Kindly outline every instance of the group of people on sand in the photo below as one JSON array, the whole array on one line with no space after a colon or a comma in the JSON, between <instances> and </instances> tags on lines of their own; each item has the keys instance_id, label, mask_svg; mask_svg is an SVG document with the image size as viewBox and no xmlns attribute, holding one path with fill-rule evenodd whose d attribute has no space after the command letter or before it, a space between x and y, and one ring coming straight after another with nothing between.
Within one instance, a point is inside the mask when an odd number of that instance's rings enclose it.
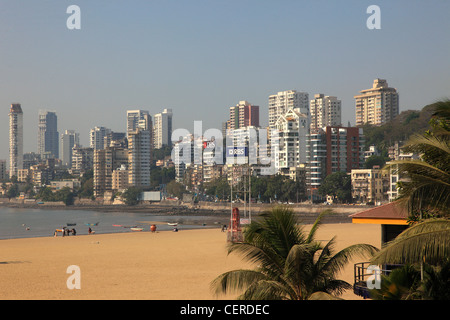
<instances>
[{"instance_id":1,"label":"group of people on sand","mask_svg":"<svg viewBox=\"0 0 450 320\"><path fill-rule=\"evenodd\" d=\"M63 229L56 229L54 233L55 238L56 237L59 231L60 233L61 231L63 238L64 236L68 236L72 233L75 237L76 234L76 232L75 228L69 229L66 227L61 228Z\"/></svg>"}]
</instances>

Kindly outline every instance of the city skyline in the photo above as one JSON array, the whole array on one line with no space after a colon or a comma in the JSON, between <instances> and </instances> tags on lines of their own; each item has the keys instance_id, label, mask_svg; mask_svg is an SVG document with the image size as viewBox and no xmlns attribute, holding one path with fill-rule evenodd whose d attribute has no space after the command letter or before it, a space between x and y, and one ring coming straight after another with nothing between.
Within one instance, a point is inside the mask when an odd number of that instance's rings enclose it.
<instances>
[{"instance_id":1,"label":"city skyline","mask_svg":"<svg viewBox=\"0 0 450 320\"><path fill-rule=\"evenodd\" d=\"M89 143L89 130L97 126L103 126L117 132L126 132L126 110L144 109L152 115L171 108L175 115L173 127L191 129L195 120L203 120L203 128L221 128L222 122L228 119L229 107L244 99L260 107L261 126L268 125L268 97L281 91L292 90L307 92L311 98L320 93L336 97L342 101L342 124L355 124L355 95L368 88L375 78L386 79L390 87L396 88L400 97L400 112L410 109L417 110L441 98L448 97L450 43L446 39L450 24L446 17L450 4L444 1L426 3L415 1L377 2L381 9L381 30L369 30L366 26L368 1L350 1L343 3L324 2L258 1L215 3L196 1L186 3L175 1L161 3L137 2L132 5L121 2L104 4L75 1L81 8L81 30L67 30L66 25L68 2L48 1L44 3L0 1L0 58L0 88L1 120L0 159L8 159L9 111L11 104L20 103L23 111L23 152L37 152L38 114L40 109L54 110L58 116L58 131L74 130L80 134L80 143L87 147ZM320 26L314 21L322 16Z\"/></svg>"}]
</instances>

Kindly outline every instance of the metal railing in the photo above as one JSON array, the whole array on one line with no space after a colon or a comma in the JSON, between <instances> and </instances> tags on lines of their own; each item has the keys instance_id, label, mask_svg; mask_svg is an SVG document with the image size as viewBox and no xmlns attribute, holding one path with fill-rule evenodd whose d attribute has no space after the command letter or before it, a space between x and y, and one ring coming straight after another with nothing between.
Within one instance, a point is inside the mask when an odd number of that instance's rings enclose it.
<instances>
[{"instance_id":1,"label":"metal railing","mask_svg":"<svg viewBox=\"0 0 450 320\"><path fill-rule=\"evenodd\" d=\"M361 296L365 298L370 298L369 288L367 286L367 280L369 280L369 277L374 275L373 269L369 270L369 266L371 266L371 262L363 262L354 264L354 279L353 290L355 294ZM393 270L403 265L383 265L383 268L378 270L379 274L382 275L388 276Z\"/></svg>"}]
</instances>

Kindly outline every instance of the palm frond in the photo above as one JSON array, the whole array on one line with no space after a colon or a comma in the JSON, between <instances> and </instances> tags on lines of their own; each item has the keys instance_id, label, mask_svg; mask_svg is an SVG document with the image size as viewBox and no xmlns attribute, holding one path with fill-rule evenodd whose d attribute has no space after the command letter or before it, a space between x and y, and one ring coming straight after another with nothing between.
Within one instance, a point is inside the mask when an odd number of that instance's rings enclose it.
<instances>
[{"instance_id":1,"label":"palm frond","mask_svg":"<svg viewBox=\"0 0 450 320\"><path fill-rule=\"evenodd\" d=\"M434 219L419 223L407 229L372 258L371 262L375 264L393 264L418 263L424 261L428 263L437 263L447 258L450 254L450 222L445 219Z\"/></svg>"},{"instance_id":2,"label":"palm frond","mask_svg":"<svg viewBox=\"0 0 450 320\"><path fill-rule=\"evenodd\" d=\"M262 273L254 270L235 270L226 272L222 274L213 280L210 284L210 288L214 295L233 293L238 292L248 287L255 282L266 278Z\"/></svg>"},{"instance_id":3,"label":"palm frond","mask_svg":"<svg viewBox=\"0 0 450 320\"><path fill-rule=\"evenodd\" d=\"M306 240L306 242L310 242L314 240L315 235L322 222L323 217L327 215L331 214L334 212L330 209L329 209L322 211L316 219L310 230L309 234Z\"/></svg>"},{"instance_id":4,"label":"palm frond","mask_svg":"<svg viewBox=\"0 0 450 320\"><path fill-rule=\"evenodd\" d=\"M274 272L280 272L283 270L283 266L284 260L279 257L276 252L273 252L273 249L269 246L267 246L265 242L261 242L256 245L251 243L247 243L234 243L229 246L228 252L229 254L234 252L240 254L243 258L243 259L260 267L266 270L271 270Z\"/></svg>"},{"instance_id":5,"label":"palm frond","mask_svg":"<svg viewBox=\"0 0 450 320\"><path fill-rule=\"evenodd\" d=\"M295 299L295 293L286 286L280 281L266 280L258 280L260 281L253 282L243 294L238 297L238 299L243 300L276 300Z\"/></svg>"},{"instance_id":6,"label":"palm frond","mask_svg":"<svg viewBox=\"0 0 450 320\"><path fill-rule=\"evenodd\" d=\"M325 292L319 291L314 293L307 299L310 300L345 300Z\"/></svg>"},{"instance_id":7,"label":"palm frond","mask_svg":"<svg viewBox=\"0 0 450 320\"><path fill-rule=\"evenodd\" d=\"M450 147L447 139L443 139L442 137L421 135L419 134L413 134L409 139L407 143L403 147L404 149L410 151L410 150L423 152L427 150L433 150L437 151L438 150L446 154L450 154Z\"/></svg>"},{"instance_id":8,"label":"palm frond","mask_svg":"<svg viewBox=\"0 0 450 320\"><path fill-rule=\"evenodd\" d=\"M321 268L323 273L327 274L331 279L351 260L355 257L371 257L380 250L372 245L366 244L355 244L341 250L332 256L330 255L324 257L320 256L319 259L321 259L322 264ZM334 242L334 237L329 243Z\"/></svg>"}]
</instances>

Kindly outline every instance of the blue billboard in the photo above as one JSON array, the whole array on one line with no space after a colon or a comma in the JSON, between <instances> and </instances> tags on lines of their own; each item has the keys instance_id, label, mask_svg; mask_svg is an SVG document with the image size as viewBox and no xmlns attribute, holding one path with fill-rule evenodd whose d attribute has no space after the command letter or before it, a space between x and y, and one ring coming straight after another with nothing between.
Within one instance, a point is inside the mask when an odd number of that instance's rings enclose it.
<instances>
[{"instance_id":1,"label":"blue billboard","mask_svg":"<svg viewBox=\"0 0 450 320\"><path fill-rule=\"evenodd\" d=\"M248 147L227 147L227 151L226 156L229 157L247 157L248 155Z\"/></svg>"}]
</instances>

